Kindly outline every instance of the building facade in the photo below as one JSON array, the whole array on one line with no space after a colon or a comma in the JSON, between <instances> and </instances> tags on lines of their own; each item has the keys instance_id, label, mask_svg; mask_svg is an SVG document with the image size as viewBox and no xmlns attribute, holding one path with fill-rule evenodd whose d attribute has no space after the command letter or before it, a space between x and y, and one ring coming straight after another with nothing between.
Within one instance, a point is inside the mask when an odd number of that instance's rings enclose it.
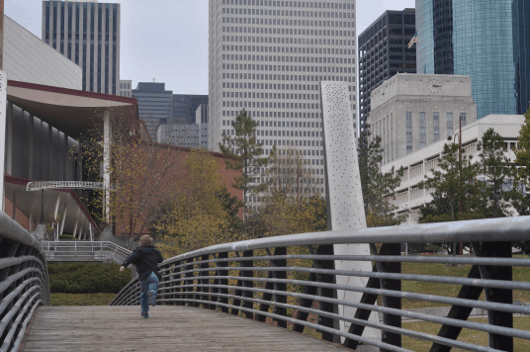
<instances>
[{"instance_id":1,"label":"building facade","mask_svg":"<svg viewBox=\"0 0 530 352\"><path fill-rule=\"evenodd\" d=\"M199 144L201 149L208 149L208 133L209 115L208 104L200 104L196 111L196 116L195 120L199 126Z\"/></svg>"},{"instance_id":2,"label":"building facade","mask_svg":"<svg viewBox=\"0 0 530 352\"><path fill-rule=\"evenodd\" d=\"M132 97L132 80L120 80L119 83L119 93L118 95L126 97Z\"/></svg>"},{"instance_id":3,"label":"building facade","mask_svg":"<svg viewBox=\"0 0 530 352\"><path fill-rule=\"evenodd\" d=\"M42 1L42 40L57 51L82 68L82 90L115 95L119 94L120 56L120 4L108 3L99 3L95 0L90 1Z\"/></svg>"},{"instance_id":4,"label":"building facade","mask_svg":"<svg viewBox=\"0 0 530 352\"><path fill-rule=\"evenodd\" d=\"M200 128L198 124L162 124L158 126L157 133L157 142L162 144L166 144L183 147L194 149L201 149L200 140Z\"/></svg>"},{"instance_id":5,"label":"building facade","mask_svg":"<svg viewBox=\"0 0 530 352\"><path fill-rule=\"evenodd\" d=\"M4 17L3 69L7 72L9 80L80 90L82 86L82 71L80 67L63 56L45 44L37 37L7 16Z\"/></svg>"},{"instance_id":6,"label":"building facade","mask_svg":"<svg viewBox=\"0 0 530 352\"><path fill-rule=\"evenodd\" d=\"M258 122L257 139L263 146L264 153L269 154L273 147L281 148L289 146L300 150L317 173L323 177L324 167L319 82L324 80L349 82L351 110L356 112L356 65L355 0L347 0L298 2L249 0L243 1L209 0L209 149L218 151L223 134L236 135L231 123L243 108Z\"/></svg>"},{"instance_id":7,"label":"building facade","mask_svg":"<svg viewBox=\"0 0 530 352\"><path fill-rule=\"evenodd\" d=\"M193 95L173 94L173 120L170 122L173 124L190 124L199 123L196 120L196 111L198 107L202 104L208 104L208 95Z\"/></svg>"},{"instance_id":8,"label":"building facade","mask_svg":"<svg viewBox=\"0 0 530 352\"><path fill-rule=\"evenodd\" d=\"M387 11L381 16L359 36L358 50L359 66L359 126L362 131L370 110L370 95L372 91L397 73L416 73L416 46L408 48L408 44L414 35L416 30L414 9L406 9L402 11Z\"/></svg>"},{"instance_id":9,"label":"building facade","mask_svg":"<svg viewBox=\"0 0 530 352\"><path fill-rule=\"evenodd\" d=\"M482 1L466 0L416 0L418 23L418 73L470 75L472 82L474 100L477 104L477 113L478 119L490 114L514 114L528 107L528 91L527 82L528 72L522 70L529 60L528 43L528 28L530 24L529 5L526 0L486 0Z\"/></svg>"},{"instance_id":10,"label":"building facade","mask_svg":"<svg viewBox=\"0 0 530 352\"><path fill-rule=\"evenodd\" d=\"M171 111L173 91L165 91L165 83L145 82L139 82L136 89L132 90L132 95L138 100L138 105L139 117L145 124L151 140L156 141L157 139L157 130L160 124L168 124L168 117L172 116L167 110Z\"/></svg>"},{"instance_id":11,"label":"building facade","mask_svg":"<svg viewBox=\"0 0 530 352\"><path fill-rule=\"evenodd\" d=\"M419 183L432 175L432 169L436 170L443 151L443 146L448 142L443 139L428 146L382 166L382 172L389 172L393 167L395 171L403 167L404 171L399 188L395 190L396 194L391 201L397 208L396 213L405 215L408 223L417 223L420 213L419 208L433 200L429 191L418 187ZM465 156L472 157L472 162L476 162L480 159L478 145L487 129L492 128L504 138L506 154L512 161L516 157L512 150L517 147L517 138L522 125L526 119L521 115L489 115L462 128L462 151ZM483 180L483 176L476 179Z\"/></svg>"},{"instance_id":12,"label":"building facade","mask_svg":"<svg viewBox=\"0 0 530 352\"><path fill-rule=\"evenodd\" d=\"M398 74L372 92L372 109L367 121L371 127L371 138L381 136L383 152L383 166L438 141L444 141L458 132L460 119L462 119L462 127L476 120L476 105L472 98L471 81L470 76L409 74Z\"/></svg>"}]
</instances>

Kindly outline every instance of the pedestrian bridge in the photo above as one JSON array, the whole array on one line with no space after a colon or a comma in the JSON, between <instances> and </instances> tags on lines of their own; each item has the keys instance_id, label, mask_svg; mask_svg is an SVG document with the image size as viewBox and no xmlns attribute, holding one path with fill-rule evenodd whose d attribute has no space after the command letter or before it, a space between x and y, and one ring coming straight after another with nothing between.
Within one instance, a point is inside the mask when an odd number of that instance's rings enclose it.
<instances>
[{"instance_id":1,"label":"pedestrian bridge","mask_svg":"<svg viewBox=\"0 0 530 352\"><path fill-rule=\"evenodd\" d=\"M158 302L148 320L141 319L139 312L139 286L137 278L127 284L108 307L49 307L49 288L44 247L5 213L0 213L0 295L0 351L18 351L23 343L25 351L100 351L103 344L110 351L157 350L268 350L289 351L293 350L322 351L343 349L362 351L409 351L402 347L402 336L430 342L430 351L448 351L453 347L470 351L514 351L514 343L530 341L530 331L513 327L513 315L530 314L530 306L513 304L513 294L530 291L529 281L512 281L512 267L530 267L530 259L512 258L510 242L529 239L530 217L521 217L420 225L300 234L259 239L216 245L168 259L159 266L162 274ZM409 256L400 254L400 243L461 242L472 243L474 256ZM469 265L468 277L407 274L401 271L401 263L431 263ZM430 302L453 307L445 317L400 309L404 299ZM439 283L452 288L435 295L406 290L402 282ZM407 329L401 325L404 318L440 324L436 334ZM370 244L372 251L369 255L336 254L333 246ZM477 344L457 339L464 328L488 334L489 338ZM475 307L487 311L487 324L467 318ZM374 266L371 271L355 270L360 261ZM337 270L341 262L354 263L353 270ZM300 334L309 331L320 337L322 341ZM364 285L356 285L352 277L362 278ZM479 298L484 291L486 299Z\"/></svg>"}]
</instances>

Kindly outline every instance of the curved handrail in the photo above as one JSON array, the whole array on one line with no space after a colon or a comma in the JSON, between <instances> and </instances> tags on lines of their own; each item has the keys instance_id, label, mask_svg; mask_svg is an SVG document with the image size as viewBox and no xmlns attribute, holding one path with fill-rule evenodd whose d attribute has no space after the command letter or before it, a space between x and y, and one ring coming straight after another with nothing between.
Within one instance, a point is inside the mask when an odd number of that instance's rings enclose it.
<instances>
[{"instance_id":1,"label":"curved handrail","mask_svg":"<svg viewBox=\"0 0 530 352\"><path fill-rule=\"evenodd\" d=\"M302 332L307 328L316 328L325 340L343 343L347 347L355 349L360 342L373 345L389 351L407 351L401 347L401 336L407 336L432 342L436 346L448 346L474 351L498 351L513 343L513 337L530 339L530 332L512 328L512 314L530 314L530 306L512 304L512 293L519 291L530 291L530 281L512 282L512 267L530 267L530 259L511 258L511 242L530 239L530 217L518 217L364 229L348 231L329 231L264 238L220 244L182 254L164 261L158 268L162 275L158 301L163 304L184 305L214 309L264 322L270 319L285 328L291 322L293 331ZM476 256L443 256L433 257L401 256L400 243L417 243L471 242ZM401 272L401 264L407 262L464 265L471 265L468 278L436 275L418 275ZM426 313L401 310L401 299L408 299L453 305L447 317L432 316ZM448 285L461 287L459 297L443 292L437 295L403 291L402 280ZM113 300L110 305L138 305L140 288L137 276L127 284ZM469 328L490 334L490 347L480 346L455 340L452 336L463 328ZM437 336L406 329L401 326L401 319L417 319L444 325ZM333 245L370 243L372 255L334 255ZM472 310L485 311L490 318L489 325L466 320ZM361 261L375 262L373 271L357 271L354 264ZM383 332L381 340L362 335L367 327ZM352 270L335 270L336 261L352 262ZM367 284L361 287L350 284L351 277L361 277ZM369 319L370 315L383 315L382 321ZM382 307L375 304L378 296L384 297ZM487 301L478 300L482 291L486 291ZM307 319L310 315L318 317L317 324ZM382 244L381 249L377 249L374 243Z\"/></svg>"},{"instance_id":2,"label":"curved handrail","mask_svg":"<svg viewBox=\"0 0 530 352\"><path fill-rule=\"evenodd\" d=\"M45 254L39 241L12 219L0 211L0 294L2 298L0 305L0 338L0 352L9 351L17 351L22 341L28 324L38 306L50 304L50 295L48 273Z\"/></svg>"}]
</instances>

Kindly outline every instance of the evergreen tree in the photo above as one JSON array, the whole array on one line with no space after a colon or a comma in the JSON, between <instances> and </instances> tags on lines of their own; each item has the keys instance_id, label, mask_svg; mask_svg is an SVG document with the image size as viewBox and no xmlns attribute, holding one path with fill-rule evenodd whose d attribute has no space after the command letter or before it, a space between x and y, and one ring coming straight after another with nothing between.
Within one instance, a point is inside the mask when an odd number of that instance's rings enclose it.
<instances>
[{"instance_id":1,"label":"evergreen tree","mask_svg":"<svg viewBox=\"0 0 530 352\"><path fill-rule=\"evenodd\" d=\"M383 150L381 146L381 138L378 136L370 140L369 125L364 128L358 140L358 148L359 168L361 180L364 204L368 227L395 225L401 223L403 219L394 217L392 212L398 208L390 203L389 199L399 187L403 173L403 168L396 172L393 167L391 171L384 173L381 172L381 165L383 158Z\"/></svg>"},{"instance_id":2,"label":"evergreen tree","mask_svg":"<svg viewBox=\"0 0 530 352\"><path fill-rule=\"evenodd\" d=\"M235 133L234 137L227 134L223 134L223 142L219 144L221 152L231 159L226 161L227 168L233 170L241 171L242 175L235 178L234 188L243 190L243 201L246 209L249 194L260 192L265 186L259 179L261 175L261 169L267 166L269 162L269 157L262 156L263 154L262 144L258 143L256 137L256 130L257 124L244 108L232 123Z\"/></svg>"}]
</instances>

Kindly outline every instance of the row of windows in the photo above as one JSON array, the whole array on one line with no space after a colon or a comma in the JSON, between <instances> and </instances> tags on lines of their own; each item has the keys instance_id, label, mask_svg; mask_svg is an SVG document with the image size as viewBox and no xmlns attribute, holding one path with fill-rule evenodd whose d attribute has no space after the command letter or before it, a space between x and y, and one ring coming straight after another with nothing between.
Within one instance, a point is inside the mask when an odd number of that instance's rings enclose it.
<instances>
[{"instance_id":1,"label":"row of windows","mask_svg":"<svg viewBox=\"0 0 530 352\"><path fill-rule=\"evenodd\" d=\"M268 37L243 36L226 36L222 35L222 41L234 42L251 43L269 43L288 44L315 45L348 46L354 45L351 40L342 39L320 38L318 39L314 38L295 38L291 37L285 38Z\"/></svg>"},{"instance_id":2,"label":"row of windows","mask_svg":"<svg viewBox=\"0 0 530 352\"><path fill-rule=\"evenodd\" d=\"M286 47L262 46L240 46L234 45L236 46L222 45L223 51L255 52L282 53L314 54L333 55L355 55L354 51L350 49L320 48L306 47L294 47L290 46ZM289 62L289 56L278 56L272 55L270 61L276 61ZM223 54L227 60L233 56L236 61L239 58L237 54L232 54L232 56ZM312 61L310 62L318 62L322 63L323 58L311 58ZM267 55L261 55L264 60L260 61L269 61ZM252 57L260 58L260 55L255 56ZM290 62L294 61L292 56ZM307 62L309 62L310 58L307 58ZM349 59L350 64L353 60ZM250 55L248 55L248 59L250 60ZM354 58L352 63L355 63ZM243 55L244 58L246 55Z\"/></svg>"},{"instance_id":3,"label":"row of windows","mask_svg":"<svg viewBox=\"0 0 530 352\"><path fill-rule=\"evenodd\" d=\"M324 80L324 81L328 80L348 82L351 82L352 77L340 76L318 76L308 75L310 76L302 75L277 75L279 80L283 80L304 81L320 81ZM222 88L234 88L234 84L238 82L222 82ZM352 86L350 86L350 91L352 91Z\"/></svg>"},{"instance_id":4,"label":"row of windows","mask_svg":"<svg viewBox=\"0 0 530 352\"><path fill-rule=\"evenodd\" d=\"M222 105L223 107L258 108L266 109L270 108L278 109L276 108L289 109L319 109L319 103L294 103L260 102L224 102L223 100Z\"/></svg>"},{"instance_id":5,"label":"row of windows","mask_svg":"<svg viewBox=\"0 0 530 352\"><path fill-rule=\"evenodd\" d=\"M320 122L302 122L295 121L290 123L289 121L270 121L270 127L294 127L299 128L297 127L304 128L318 128L322 127ZM269 121L261 121L261 125L259 120L258 122L257 122L259 128L260 127L269 127ZM225 126L229 126L231 122L231 120L222 120L222 125Z\"/></svg>"},{"instance_id":6,"label":"row of windows","mask_svg":"<svg viewBox=\"0 0 530 352\"><path fill-rule=\"evenodd\" d=\"M280 17L280 16L291 17L303 17L326 18L354 18L354 12L348 12L340 11L342 12L326 11L304 11L282 10L269 10L257 9L235 8L222 8L222 14L241 15L269 16ZM276 25L276 19L273 23L269 23ZM280 20L278 20L278 25L280 24ZM283 20L281 20L281 24L283 24ZM250 24L250 17L249 19L248 19Z\"/></svg>"},{"instance_id":7,"label":"row of windows","mask_svg":"<svg viewBox=\"0 0 530 352\"><path fill-rule=\"evenodd\" d=\"M280 112L258 111L248 111L249 115L255 118L287 118L317 118L321 117L321 113L307 112ZM222 116L237 116L240 111L228 111L222 110Z\"/></svg>"},{"instance_id":8,"label":"row of windows","mask_svg":"<svg viewBox=\"0 0 530 352\"><path fill-rule=\"evenodd\" d=\"M259 28L253 27L226 27L222 26L222 32L234 33L238 33L271 34L278 35L282 34L284 35L317 36L329 36L346 37L350 37L354 36L355 31L345 30L325 30L294 29L276 28L277 27L271 28L263 27ZM339 22L336 27L332 21L332 25L329 27L335 27L340 28L343 27L343 22ZM350 22L344 22L344 28L350 27ZM308 38L296 38L299 39L303 39L308 40ZM323 26L328 28L329 26ZM353 27L353 23L351 26Z\"/></svg>"},{"instance_id":9,"label":"row of windows","mask_svg":"<svg viewBox=\"0 0 530 352\"><path fill-rule=\"evenodd\" d=\"M318 94L311 94L281 93L273 93L237 92L223 92L221 96L231 98L229 97L236 98L256 98L269 99L300 100L318 100Z\"/></svg>"},{"instance_id":10,"label":"row of windows","mask_svg":"<svg viewBox=\"0 0 530 352\"><path fill-rule=\"evenodd\" d=\"M330 2L324 2L288 1L266 0L222 0L222 5L251 6L282 7L314 8L349 9L354 10L354 5L348 3L346 4Z\"/></svg>"}]
</instances>

